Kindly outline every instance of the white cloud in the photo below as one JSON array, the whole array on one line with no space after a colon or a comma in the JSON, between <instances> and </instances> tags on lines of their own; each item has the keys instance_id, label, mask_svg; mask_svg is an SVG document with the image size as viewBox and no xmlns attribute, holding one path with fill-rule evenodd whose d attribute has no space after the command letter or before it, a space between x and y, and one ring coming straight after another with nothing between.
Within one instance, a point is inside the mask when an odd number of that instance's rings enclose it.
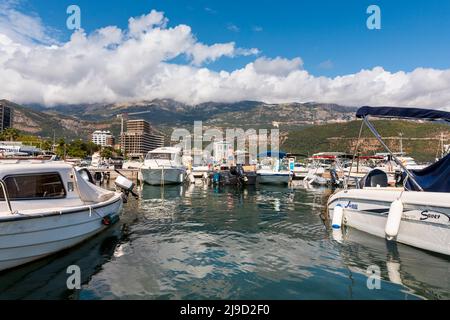
<instances>
[{"instance_id":1,"label":"white cloud","mask_svg":"<svg viewBox=\"0 0 450 320\"><path fill-rule=\"evenodd\" d=\"M292 72L300 69L303 65L302 59L298 57L291 60L279 57L277 57L274 59L270 59L263 57L256 59L253 65L255 71L260 74L274 75L283 76L287 76Z\"/></svg>"},{"instance_id":2,"label":"white cloud","mask_svg":"<svg viewBox=\"0 0 450 320\"><path fill-rule=\"evenodd\" d=\"M133 18L133 17L129 19L129 30L130 34L134 36L138 36L142 33L144 33L154 28L155 27L164 28L167 26L168 20L162 12L158 12L153 10L150 14L144 15L137 18Z\"/></svg>"},{"instance_id":3,"label":"white cloud","mask_svg":"<svg viewBox=\"0 0 450 320\"><path fill-rule=\"evenodd\" d=\"M240 32L240 28L237 25L230 23L227 25L227 29L233 32Z\"/></svg>"},{"instance_id":4,"label":"white cloud","mask_svg":"<svg viewBox=\"0 0 450 320\"><path fill-rule=\"evenodd\" d=\"M217 12L217 11L209 7L205 7L204 10L210 14L216 14Z\"/></svg>"},{"instance_id":5,"label":"white cloud","mask_svg":"<svg viewBox=\"0 0 450 320\"><path fill-rule=\"evenodd\" d=\"M379 67L333 78L313 76L303 69L303 60L298 57L293 59L260 57L238 70L216 72L207 68L207 63L221 58L258 54L259 50L238 48L234 42L208 45L197 40L189 26L183 25L168 27L168 19L160 12L152 11L150 14L130 19L128 30L122 30L114 26L105 27L90 34L80 31L74 33L69 41L60 44L50 41L46 44L32 42L26 33L19 37L15 30L24 31L15 25L11 30L4 24L0 26L0 97L21 103L35 102L49 105L71 103L105 103L169 98L192 104L210 101L231 102L241 100L260 100L268 102L315 101L339 103L349 105L388 105L450 108L450 70L439 70L428 68L418 68L410 72L401 71L392 73ZM175 62L178 57L187 57L187 63Z\"/></svg>"},{"instance_id":6,"label":"white cloud","mask_svg":"<svg viewBox=\"0 0 450 320\"><path fill-rule=\"evenodd\" d=\"M329 70L334 68L334 65L332 61L328 59L329 60L326 60L320 63L318 66L320 69Z\"/></svg>"},{"instance_id":7,"label":"white cloud","mask_svg":"<svg viewBox=\"0 0 450 320\"><path fill-rule=\"evenodd\" d=\"M56 40L53 39L51 35L52 31L50 28L44 26L39 16L34 14L28 15L24 14L17 9L21 3L21 0L2 0L0 3L0 31L13 40L24 43L31 43L36 42L45 44L56 43Z\"/></svg>"}]
</instances>

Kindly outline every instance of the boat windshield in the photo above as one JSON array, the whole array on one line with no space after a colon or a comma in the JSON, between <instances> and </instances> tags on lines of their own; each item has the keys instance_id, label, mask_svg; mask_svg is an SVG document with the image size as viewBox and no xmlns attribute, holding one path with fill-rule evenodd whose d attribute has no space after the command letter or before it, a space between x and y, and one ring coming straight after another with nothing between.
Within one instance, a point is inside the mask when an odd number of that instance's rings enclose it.
<instances>
[{"instance_id":1,"label":"boat windshield","mask_svg":"<svg viewBox=\"0 0 450 320\"><path fill-rule=\"evenodd\" d=\"M10 175L3 178L8 194L10 200L26 200L49 199L57 199L66 197L66 192L61 178L58 173L37 173L35 174L24 174ZM0 200L4 200L4 196L2 192L0 195Z\"/></svg>"},{"instance_id":2,"label":"boat windshield","mask_svg":"<svg viewBox=\"0 0 450 320\"><path fill-rule=\"evenodd\" d=\"M171 153L148 153L146 157L146 160L174 160L175 156L175 154Z\"/></svg>"}]
</instances>

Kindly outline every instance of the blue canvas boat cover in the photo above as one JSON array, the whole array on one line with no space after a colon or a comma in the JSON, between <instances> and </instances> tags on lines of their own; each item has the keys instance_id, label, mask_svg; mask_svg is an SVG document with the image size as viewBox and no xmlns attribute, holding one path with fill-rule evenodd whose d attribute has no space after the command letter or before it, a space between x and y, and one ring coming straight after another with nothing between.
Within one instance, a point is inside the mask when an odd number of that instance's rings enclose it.
<instances>
[{"instance_id":1,"label":"blue canvas boat cover","mask_svg":"<svg viewBox=\"0 0 450 320\"><path fill-rule=\"evenodd\" d=\"M450 112L428 109L413 108L395 107L373 107L365 106L358 109L356 115L357 118L362 118L367 116L371 116L387 118L419 119L432 121L435 120L442 120L450 122Z\"/></svg>"},{"instance_id":2,"label":"blue canvas boat cover","mask_svg":"<svg viewBox=\"0 0 450 320\"><path fill-rule=\"evenodd\" d=\"M421 186L424 191L433 192L450 192L450 154L441 159L437 162L421 170L414 170L410 171L414 177L417 183ZM408 190L416 191L420 191L416 185L410 179L406 179L405 188Z\"/></svg>"}]
</instances>

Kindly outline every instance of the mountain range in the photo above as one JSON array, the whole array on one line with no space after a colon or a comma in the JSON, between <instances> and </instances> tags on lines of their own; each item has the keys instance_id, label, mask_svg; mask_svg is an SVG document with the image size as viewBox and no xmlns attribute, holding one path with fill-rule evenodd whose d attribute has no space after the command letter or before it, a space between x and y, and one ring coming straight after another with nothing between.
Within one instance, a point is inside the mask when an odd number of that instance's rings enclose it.
<instances>
[{"instance_id":1,"label":"mountain range","mask_svg":"<svg viewBox=\"0 0 450 320\"><path fill-rule=\"evenodd\" d=\"M281 132L320 123L342 122L354 119L355 108L334 104L312 103L297 103L271 104L255 101L244 101L233 103L220 103L212 102L195 105L189 105L167 99L151 100L132 103L99 104L79 105L63 105L49 108L41 105L32 104L25 106L16 104L6 100L0 100L0 103L11 106L14 110L14 123L15 127L25 133L47 137L53 137L53 131L57 137L64 137L68 139L78 138L87 139L89 134L98 129L110 130L117 136L120 130L120 119L116 116L127 113L126 119L144 119L150 122L155 129L169 136L173 127L183 127L192 126L194 121L203 121L204 127L256 129L265 128L279 127Z\"/></svg>"},{"instance_id":2,"label":"mountain range","mask_svg":"<svg viewBox=\"0 0 450 320\"><path fill-rule=\"evenodd\" d=\"M233 103L217 103L213 102L196 105L188 105L171 100L162 99L132 103L73 105L57 106L50 108L39 105L21 105L5 100L0 100L0 103L14 108L14 127L26 134L52 139L54 134L56 139L63 137L67 140L82 138L86 141L94 130L111 130L117 137L120 132L121 121L119 115L129 114L123 118L134 119L144 119L150 122L154 130L166 136L167 143L174 127L183 128L192 131L193 121L203 121L203 129L214 128L271 129L275 127L280 129L281 146L285 151L305 154L322 151L342 151L351 152L360 127L360 121L353 121L356 108L337 105L338 104L306 103L270 104L254 101L244 101ZM376 123L384 137L398 137L401 131L404 135L404 150L419 160L426 161L432 160L439 152L439 136L443 132L446 142L450 136L449 126L440 124L385 120L380 120ZM370 154L376 151L382 151L379 144L366 129L363 133L365 139L361 146L363 152ZM387 140L392 149L398 151L398 138Z\"/></svg>"}]
</instances>

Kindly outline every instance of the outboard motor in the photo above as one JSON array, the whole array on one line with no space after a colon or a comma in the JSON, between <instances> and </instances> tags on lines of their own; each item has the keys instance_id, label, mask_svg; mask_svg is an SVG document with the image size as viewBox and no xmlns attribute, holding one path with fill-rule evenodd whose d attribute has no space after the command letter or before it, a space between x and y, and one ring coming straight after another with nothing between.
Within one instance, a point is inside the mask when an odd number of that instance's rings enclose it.
<instances>
[{"instance_id":1,"label":"outboard motor","mask_svg":"<svg viewBox=\"0 0 450 320\"><path fill-rule=\"evenodd\" d=\"M396 170L395 173L395 180L396 186L403 185L404 180L405 176L401 170Z\"/></svg>"},{"instance_id":2,"label":"outboard motor","mask_svg":"<svg viewBox=\"0 0 450 320\"><path fill-rule=\"evenodd\" d=\"M340 184L339 182L339 178L337 173L336 170L337 169L330 169L331 183L334 186L336 186Z\"/></svg>"},{"instance_id":3,"label":"outboard motor","mask_svg":"<svg viewBox=\"0 0 450 320\"><path fill-rule=\"evenodd\" d=\"M218 171L214 173L212 179L213 184L219 184L220 182L220 174Z\"/></svg>"},{"instance_id":4,"label":"outboard motor","mask_svg":"<svg viewBox=\"0 0 450 320\"><path fill-rule=\"evenodd\" d=\"M362 189L366 187L388 187L388 178L387 173L379 169L373 169L363 178L361 179L359 183L359 187Z\"/></svg>"},{"instance_id":5,"label":"outboard motor","mask_svg":"<svg viewBox=\"0 0 450 320\"><path fill-rule=\"evenodd\" d=\"M115 182L116 188L120 189L123 195L123 199L124 203L126 203L129 195L130 193L137 199L140 197L133 191L134 187L135 186L133 182L122 175L120 175L116 178Z\"/></svg>"},{"instance_id":6,"label":"outboard motor","mask_svg":"<svg viewBox=\"0 0 450 320\"><path fill-rule=\"evenodd\" d=\"M246 176L242 165L241 164L237 164L236 167L236 174L239 183L244 184L248 180Z\"/></svg>"}]
</instances>

